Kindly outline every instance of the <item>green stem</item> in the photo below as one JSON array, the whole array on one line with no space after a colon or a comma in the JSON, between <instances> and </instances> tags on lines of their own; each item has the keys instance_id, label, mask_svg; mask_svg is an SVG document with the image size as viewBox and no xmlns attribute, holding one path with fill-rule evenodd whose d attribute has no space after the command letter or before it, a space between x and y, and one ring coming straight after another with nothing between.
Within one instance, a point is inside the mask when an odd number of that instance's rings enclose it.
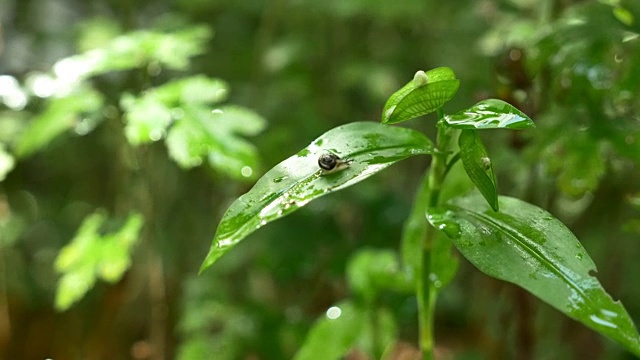
<instances>
[{"instance_id":1,"label":"green stem","mask_svg":"<svg viewBox=\"0 0 640 360\"><path fill-rule=\"evenodd\" d=\"M432 249L436 234L436 230L430 226L426 226L424 234L418 272L417 287L420 334L420 347L423 360L433 359L434 339L434 317L437 295L437 290L430 278L432 272ZM438 112L439 123L437 135L436 150L431 165L428 176L424 178L414 211L420 211L423 220L427 209L438 205L442 184L447 171L447 165L448 149L452 138L451 129L441 125L443 114L441 108Z\"/></svg>"}]
</instances>

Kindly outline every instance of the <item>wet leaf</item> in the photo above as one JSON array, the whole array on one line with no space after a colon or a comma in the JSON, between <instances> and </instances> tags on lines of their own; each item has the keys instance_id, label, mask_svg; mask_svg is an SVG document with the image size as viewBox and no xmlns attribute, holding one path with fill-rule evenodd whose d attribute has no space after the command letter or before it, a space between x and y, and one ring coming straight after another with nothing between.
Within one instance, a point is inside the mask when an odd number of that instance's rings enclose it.
<instances>
[{"instance_id":1,"label":"wet leaf","mask_svg":"<svg viewBox=\"0 0 640 360\"><path fill-rule=\"evenodd\" d=\"M305 205L310 201L327 194L344 188L359 182L396 162L414 155L432 153L433 149L432 142L421 133L410 129L389 126L371 122L354 122L332 129L321 136L300 152L277 165L263 176L249 192L235 201L224 215L219 225L210 250L202 266L201 271L212 265L217 259L255 230L292 212ZM330 152L342 158L351 160L350 167L331 174L324 174L318 165L318 157L326 152Z\"/></svg>"},{"instance_id":2,"label":"wet leaf","mask_svg":"<svg viewBox=\"0 0 640 360\"><path fill-rule=\"evenodd\" d=\"M391 124L407 120L434 112L441 107L447 102L452 99L459 87L460 82L456 78L453 70L447 67L441 67L425 72L418 72L414 78L402 88L389 97L383 109L382 116L382 122Z\"/></svg>"},{"instance_id":3,"label":"wet leaf","mask_svg":"<svg viewBox=\"0 0 640 360\"><path fill-rule=\"evenodd\" d=\"M359 309L349 302L344 302L333 307L327 312L327 316L324 316L316 322L310 331L302 346L295 356L294 360L336 359L340 359L356 342L363 330L368 319L365 312Z\"/></svg>"},{"instance_id":4,"label":"wet leaf","mask_svg":"<svg viewBox=\"0 0 640 360\"><path fill-rule=\"evenodd\" d=\"M494 211L499 211L496 179L492 168L492 164L487 151L482 142L474 130L462 130L459 137L460 156L466 173L479 190Z\"/></svg>"},{"instance_id":5,"label":"wet leaf","mask_svg":"<svg viewBox=\"0 0 640 360\"><path fill-rule=\"evenodd\" d=\"M446 123L452 127L462 129L489 129L494 128L523 129L535 127L533 121L525 114L513 106L501 100L493 99L488 99L479 102L468 109L452 115L448 115L444 117Z\"/></svg>"},{"instance_id":6,"label":"wet leaf","mask_svg":"<svg viewBox=\"0 0 640 360\"><path fill-rule=\"evenodd\" d=\"M640 337L630 317L619 301L614 301L592 274L596 271L596 266L574 235L557 219L543 209L514 198L500 196L501 213L492 211L480 196L472 195L453 200L443 207L429 210L428 217L433 226L441 230L451 239L462 254L480 270L490 276L519 285L563 313L604 335L619 342L636 355L640 355Z\"/></svg>"}]
</instances>

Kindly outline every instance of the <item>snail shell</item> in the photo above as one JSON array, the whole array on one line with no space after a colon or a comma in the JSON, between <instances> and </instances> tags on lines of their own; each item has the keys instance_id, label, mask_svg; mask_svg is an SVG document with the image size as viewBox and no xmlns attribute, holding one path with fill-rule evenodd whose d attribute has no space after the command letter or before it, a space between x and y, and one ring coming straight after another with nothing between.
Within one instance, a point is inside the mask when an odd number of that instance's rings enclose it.
<instances>
[{"instance_id":1,"label":"snail shell","mask_svg":"<svg viewBox=\"0 0 640 360\"><path fill-rule=\"evenodd\" d=\"M325 174L332 173L341 170L346 169L350 164L351 160L343 160L338 156L332 153L323 153L318 159L318 164Z\"/></svg>"}]
</instances>

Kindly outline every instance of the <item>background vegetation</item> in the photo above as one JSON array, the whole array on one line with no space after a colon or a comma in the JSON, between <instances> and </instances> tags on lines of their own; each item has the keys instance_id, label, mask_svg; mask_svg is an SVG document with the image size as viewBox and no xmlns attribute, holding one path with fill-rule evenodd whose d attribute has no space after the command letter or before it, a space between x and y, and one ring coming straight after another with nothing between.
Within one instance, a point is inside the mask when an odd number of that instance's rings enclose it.
<instances>
[{"instance_id":1,"label":"background vegetation","mask_svg":"<svg viewBox=\"0 0 640 360\"><path fill-rule=\"evenodd\" d=\"M13 359L285 359L294 356L315 320L354 291L353 271L375 250L398 251L401 228L426 163L425 158L412 158L344 193L314 202L305 209L255 233L201 276L196 275L221 217L231 201L249 189L256 178L327 130L350 121L378 120L386 98L411 78L416 70L450 65L461 82L461 89L446 110L453 112L483 98L496 97L511 102L536 121L537 130L518 133L494 132L485 140L498 175L499 191L547 208L572 228L598 266L598 277L608 291L622 300L636 324L640 323L640 263L640 3L633 1L508 0L454 1L397 0L392 2L352 1L221 1L1 0L0 5L0 185L0 358ZM564 316L518 288L483 276L462 259L456 279L441 293L436 322L437 356L444 359L534 358L539 359L630 359L621 347ZM412 358L417 348L416 298L378 288L370 310L386 314L385 334L394 340L386 355L394 359ZM350 352L350 360L375 357L367 343ZM433 132L432 116L409 124Z\"/></svg>"}]
</instances>

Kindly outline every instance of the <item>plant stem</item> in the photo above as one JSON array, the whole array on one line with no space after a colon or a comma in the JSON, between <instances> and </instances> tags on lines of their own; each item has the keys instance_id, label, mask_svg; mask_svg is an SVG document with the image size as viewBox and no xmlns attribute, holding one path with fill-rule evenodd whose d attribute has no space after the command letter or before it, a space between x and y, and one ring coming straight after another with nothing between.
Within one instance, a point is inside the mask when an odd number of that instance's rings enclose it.
<instances>
[{"instance_id":1,"label":"plant stem","mask_svg":"<svg viewBox=\"0 0 640 360\"><path fill-rule=\"evenodd\" d=\"M420 347L423 360L433 359L434 339L434 316L437 297L437 289L430 278L432 272L432 249L437 230L430 226L425 227L418 271L417 290L420 333ZM413 209L420 211L424 218L427 209L438 205L442 184L447 171L447 152L452 138L451 129L440 125L443 115L442 110L438 109L438 116L439 120L436 147L436 152L433 157L428 176L424 178L417 200L419 204Z\"/></svg>"}]
</instances>

